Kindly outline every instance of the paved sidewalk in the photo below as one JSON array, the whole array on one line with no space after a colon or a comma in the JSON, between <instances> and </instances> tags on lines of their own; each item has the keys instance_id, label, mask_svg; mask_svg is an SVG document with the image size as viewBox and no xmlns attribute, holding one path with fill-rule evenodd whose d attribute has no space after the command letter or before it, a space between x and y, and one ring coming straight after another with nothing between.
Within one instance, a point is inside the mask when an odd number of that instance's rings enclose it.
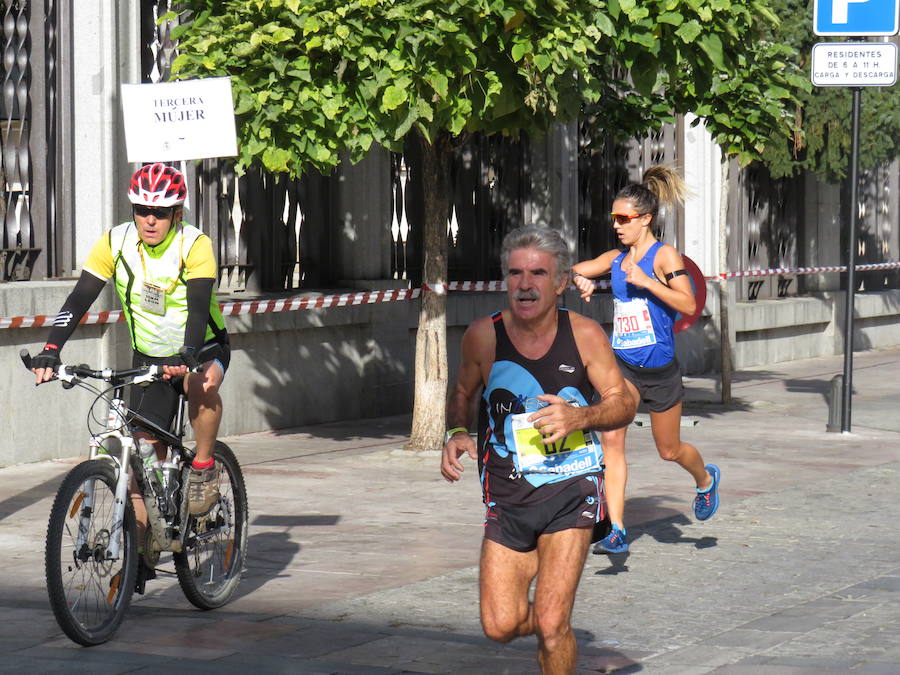
<instances>
[{"instance_id":1,"label":"paved sidewalk","mask_svg":"<svg viewBox=\"0 0 900 675\"><path fill-rule=\"evenodd\" d=\"M632 427L628 437L630 472L626 518L632 551L623 556L588 556L573 616L580 647L579 672L715 673L900 673L900 505L900 349L855 355L852 434L825 433L830 378L843 370L841 357L819 358L737 373L732 406L717 405L714 379L689 378L685 415L698 424L683 428L683 437L722 468L722 507L712 520L698 524L691 515L692 485L686 472L657 458L648 427ZM499 646L482 637L477 612L477 564L482 518L478 480L472 463L460 484L449 485L439 478L437 452L411 454L401 450L410 419L397 417L228 438L244 467L251 506L250 554L237 599L221 610L201 613L186 602L173 575L162 574L135 600L118 635L108 644L84 650L63 637L49 611L43 577L43 539L52 497L62 476L77 460L46 462L0 469L0 608L0 672L128 673L137 672L220 673L537 673L533 638ZM164 557L160 568L172 571L172 563Z\"/></svg>"}]
</instances>

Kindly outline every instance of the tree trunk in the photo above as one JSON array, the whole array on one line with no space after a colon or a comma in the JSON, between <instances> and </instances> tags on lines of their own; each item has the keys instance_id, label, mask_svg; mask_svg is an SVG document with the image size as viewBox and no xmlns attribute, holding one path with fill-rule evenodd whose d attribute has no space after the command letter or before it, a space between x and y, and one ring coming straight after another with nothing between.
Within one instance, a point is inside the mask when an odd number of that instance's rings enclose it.
<instances>
[{"instance_id":1,"label":"tree trunk","mask_svg":"<svg viewBox=\"0 0 900 675\"><path fill-rule=\"evenodd\" d=\"M446 332L447 238L447 222L449 211L449 164L451 150L447 136L440 135L431 144L421 138L424 204L423 271L423 286L416 340L414 409L410 439L405 448L409 450L437 450L441 447L445 430L445 413L448 379Z\"/></svg>"},{"instance_id":2,"label":"tree trunk","mask_svg":"<svg viewBox=\"0 0 900 675\"><path fill-rule=\"evenodd\" d=\"M730 336L729 313L729 281L721 276L718 280L720 321L721 389L721 403L726 404L732 402L732 370L733 366ZM727 255L728 229L727 225L728 211L728 201L730 189L730 159L723 154L721 181L719 237L719 266L720 274L728 271Z\"/></svg>"}]
</instances>

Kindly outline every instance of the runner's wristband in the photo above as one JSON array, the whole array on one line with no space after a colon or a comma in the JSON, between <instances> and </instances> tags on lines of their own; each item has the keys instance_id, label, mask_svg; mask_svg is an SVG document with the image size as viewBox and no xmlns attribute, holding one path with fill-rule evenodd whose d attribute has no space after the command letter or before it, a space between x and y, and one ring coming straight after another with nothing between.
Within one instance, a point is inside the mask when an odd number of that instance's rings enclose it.
<instances>
[{"instance_id":1,"label":"runner's wristband","mask_svg":"<svg viewBox=\"0 0 900 675\"><path fill-rule=\"evenodd\" d=\"M468 429L464 427L457 427L447 430L445 437L445 445L453 435L459 432L463 432L468 434Z\"/></svg>"}]
</instances>

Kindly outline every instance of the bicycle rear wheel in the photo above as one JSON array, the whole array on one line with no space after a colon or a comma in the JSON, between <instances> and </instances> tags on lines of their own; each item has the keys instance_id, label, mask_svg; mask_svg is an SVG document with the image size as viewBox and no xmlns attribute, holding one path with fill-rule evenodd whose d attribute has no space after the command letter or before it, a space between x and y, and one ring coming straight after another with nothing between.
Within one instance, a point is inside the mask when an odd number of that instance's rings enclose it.
<instances>
[{"instance_id":1,"label":"bicycle rear wheel","mask_svg":"<svg viewBox=\"0 0 900 675\"><path fill-rule=\"evenodd\" d=\"M108 641L118 628L130 603L135 584L137 566L136 525L131 503L126 503L123 523L114 523L116 476L115 468L106 460L91 460L78 465L68 473L57 492L51 511L46 539L45 570L50 603L58 623L68 637L81 645L90 646ZM110 547L116 539L120 546L118 557L110 557Z\"/></svg>"},{"instance_id":2,"label":"bicycle rear wheel","mask_svg":"<svg viewBox=\"0 0 900 675\"><path fill-rule=\"evenodd\" d=\"M248 507L245 485L240 466L231 449L223 443L217 441L213 454L219 470L218 476L220 497L209 513L198 517L189 515L184 550L173 554L174 561L180 585L187 599L195 606L202 609L216 609L229 601L235 591L241 575L246 557L248 518Z\"/></svg>"}]
</instances>

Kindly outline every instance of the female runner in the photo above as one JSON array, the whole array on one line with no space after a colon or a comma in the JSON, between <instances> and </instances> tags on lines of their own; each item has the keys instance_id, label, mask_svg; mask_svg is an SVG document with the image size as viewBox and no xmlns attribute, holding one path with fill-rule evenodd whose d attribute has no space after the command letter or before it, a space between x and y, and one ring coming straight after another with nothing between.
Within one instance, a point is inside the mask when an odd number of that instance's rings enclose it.
<instances>
[{"instance_id":1,"label":"female runner","mask_svg":"<svg viewBox=\"0 0 900 675\"><path fill-rule=\"evenodd\" d=\"M653 437L661 459L676 462L693 476L696 486L694 513L698 521L710 518L718 508L719 467L705 463L696 447L681 440L680 434L683 388L680 368L675 353L673 326L678 313L688 315L696 311L694 293L681 256L676 249L657 240L652 229L661 203L673 206L683 201L686 190L683 180L674 170L656 165L646 171L641 182L624 187L616 196L612 210L613 225L621 245L593 259L576 264L572 269L573 281L584 300L589 301L595 287L592 279L610 273L615 307L612 346L630 392L637 402L643 401L649 409ZM622 553L628 551L627 534L623 519L627 467L624 450L626 427L603 433L606 499L612 526L610 533L594 547L594 553Z\"/></svg>"}]
</instances>

